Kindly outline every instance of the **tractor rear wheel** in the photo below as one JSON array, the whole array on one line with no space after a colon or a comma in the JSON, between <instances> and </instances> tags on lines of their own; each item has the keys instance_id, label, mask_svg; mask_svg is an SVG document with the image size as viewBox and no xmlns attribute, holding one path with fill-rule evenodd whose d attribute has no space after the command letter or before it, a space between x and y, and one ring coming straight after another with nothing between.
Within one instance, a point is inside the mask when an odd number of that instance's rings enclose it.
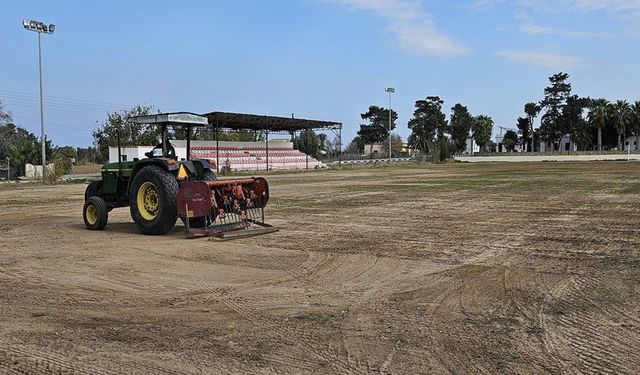
<instances>
[{"instance_id":1,"label":"tractor rear wheel","mask_svg":"<svg viewBox=\"0 0 640 375\"><path fill-rule=\"evenodd\" d=\"M200 180L207 181L213 181L217 180L217 176L216 175L212 170L208 169L207 169L203 171L202 178L198 179Z\"/></svg>"},{"instance_id":2,"label":"tractor rear wheel","mask_svg":"<svg viewBox=\"0 0 640 375\"><path fill-rule=\"evenodd\" d=\"M87 187L85 191L85 201L86 201L91 197L96 196L100 196L101 189L103 184L102 180L95 180L97 181L92 181Z\"/></svg>"},{"instance_id":3,"label":"tractor rear wheel","mask_svg":"<svg viewBox=\"0 0 640 375\"><path fill-rule=\"evenodd\" d=\"M165 234L173 228L177 219L177 214L176 199L179 187L176 177L171 173L157 166L151 165L143 168L137 173L133 180L130 195L130 208L131 216L141 232L148 235L160 235Z\"/></svg>"},{"instance_id":4,"label":"tractor rear wheel","mask_svg":"<svg viewBox=\"0 0 640 375\"><path fill-rule=\"evenodd\" d=\"M91 230L102 230L106 226L108 219L108 211L106 203L103 199L97 196L90 196L86 201L83 208L83 219L86 227Z\"/></svg>"}]
</instances>

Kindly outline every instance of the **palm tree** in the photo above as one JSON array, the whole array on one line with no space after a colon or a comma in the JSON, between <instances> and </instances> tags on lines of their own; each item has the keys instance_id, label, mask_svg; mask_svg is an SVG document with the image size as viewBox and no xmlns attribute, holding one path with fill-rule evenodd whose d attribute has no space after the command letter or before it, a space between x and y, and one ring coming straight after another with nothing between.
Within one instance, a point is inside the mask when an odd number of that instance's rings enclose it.
<instances>
[{"instance_id":1,"label":"palm tree","mask_svg":"<svg viewBox=\"0 0 640 375\"><path fill-rule=\"evenodd\" d=\"M40 154L38 148L37 144L26 142L24 143L11 145L8 150L7 155L10 160L11 165L17 169L20 175L24 175L25 171L24 167L26 163L32 163L38 159Z\"/></svg>"},{"instance_id":2,"label":"palm tree","mask_svg":"<svg viewBox=\"0 0 640 375\"><path fill-rule=\"evenodd\" d=\"M605 126L605 123L607 118L610 105L609 101L603 98L599 99L593 100L589 114L589 121L597 126L598 132L598 151L602 151L602 130Z\"/></svg>"},{"instance_id":3,"label":"palm tree","mask_svg":"<svg viewBox=\"0 0 640 375\"><path fill-rule=\"evenodd\" d=\"M640 150L640 101L636 101L631 107L633 122L635 136L636 144L636 150Z\"/></svg>"},{"instance_id":4,"label":"palm tree","mask_svg":"<svg viewBox=\"0 0 640 375\"><path fill-rule=\"evenodd\" d=\"M534 127L534 121L537 116L541 110L541 106L536 103L532 102L525 104L524 110L528 117L531 125L531 147L530 152L535 152L534 141L535 136Z\"/></svg>"},{"instance_id":5,"label":"palm tree","mask_svg":"<svg viewBox=\"0 0 640 375\"><path fill-rule=\"evenodd\" d=\"M617 127L618 135L618 145L619 150L624 150L623 146L623 142L626 131L626 125L629 121L631 116L631 108L629 104L626 100L618 100L612 106L612 111L615 122Z\"/></svg>"}]
</instances>

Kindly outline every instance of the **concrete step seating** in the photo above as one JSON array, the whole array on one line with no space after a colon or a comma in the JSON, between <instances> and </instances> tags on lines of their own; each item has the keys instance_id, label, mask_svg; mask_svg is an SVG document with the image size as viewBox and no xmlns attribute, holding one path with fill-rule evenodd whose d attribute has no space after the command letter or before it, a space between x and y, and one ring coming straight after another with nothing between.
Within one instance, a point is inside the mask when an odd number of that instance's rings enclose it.
<instances>
[{"instance_id":1,"label":"concrete step seating","mask_svg":"<svg viewBox=\"0 0 640 375\"><path fill-rule=\"evenodd\" d=\"M191 158L201 158L213 160L219 159L221 167L228 165L232 170L237 171L267 170L267 149L264 147L241 147L221 146L217 148L214 146L193 146L191 150ZM301 152L293 148L281 147L270 147L268 151L269 170L281 170L300 169L311 168L321 167L324 165L320 161Z\"/></svg>"}]
</instances>

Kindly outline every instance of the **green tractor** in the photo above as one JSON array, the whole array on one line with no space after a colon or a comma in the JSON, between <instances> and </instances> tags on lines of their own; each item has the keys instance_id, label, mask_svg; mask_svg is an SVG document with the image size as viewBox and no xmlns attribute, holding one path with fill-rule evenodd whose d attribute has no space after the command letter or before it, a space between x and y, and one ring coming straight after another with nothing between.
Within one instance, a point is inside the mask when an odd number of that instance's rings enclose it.
<instances>
[{"instance_id":1,"label":"green tractor","mask_svg":"<svg viewBox=\"0 0 640 375\"><path fill-rule=\"evenodd\" d=\"M83 216L86 227L91 230L102 230L106 226L109 212L115 208L128 206L133 220L142 233L148 235L162 235L171 231L179 217L186 225L191 237L219 232L212 229L217 220L218 228L227 226L236 229L246 228L252 223L264 225L264 207L268 200L268 186L264 178L254 178L218 181L215 172L215 162L205 159L191 159L190 140L192 127L208 126L207 118L192 113L180 112L127 118L129 122L160 127L162 140L143 160L122 161L120 141L118 136L118 162L105 164L102 168L102 178L89 184L86 189ZM179 160L167 137L168 126L186 129L186 158ZM257 220L256 210L262 210L262 222Z\"/></svg>"}]
</instances>

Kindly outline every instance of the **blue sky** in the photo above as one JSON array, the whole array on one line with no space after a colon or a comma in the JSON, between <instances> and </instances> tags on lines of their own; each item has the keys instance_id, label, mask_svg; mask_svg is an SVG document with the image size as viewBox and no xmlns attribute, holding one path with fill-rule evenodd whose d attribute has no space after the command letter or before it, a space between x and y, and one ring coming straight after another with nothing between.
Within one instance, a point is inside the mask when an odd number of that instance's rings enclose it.
<instances>
[{"instance_id":1,"label":"blue sky","mask_svg":"<svg viewBox=\"0 0 640 375\"><path fill-rule=\"evenodd\" d=\"M433 94L444 98L446 111L458 102L467 105L472 113L492 115L497 125L513 128L525 102L540 100L549 75L562 70L570 73L574 91L579 95L640 101L638 68L640 53L640 0L461 0L393 0L155 1L5 1L0 16L0 99L14 115L14 121L39 135L37 56L37 35L22 28L23 17L57 24L56 34L43 36L47 133L57 145L85 146L92 143L91 130L106 117L105 113L139 103L150 104L163 111L182 110L200 112L219 110L290 116L339 121L343 123L345 144L356 134L362 113L372 104L387 106L386 86L396 87L392 105L400 114L398 132L405 138L410 134L406 126L416 100Z\"/></svg>"}]
</instances>

